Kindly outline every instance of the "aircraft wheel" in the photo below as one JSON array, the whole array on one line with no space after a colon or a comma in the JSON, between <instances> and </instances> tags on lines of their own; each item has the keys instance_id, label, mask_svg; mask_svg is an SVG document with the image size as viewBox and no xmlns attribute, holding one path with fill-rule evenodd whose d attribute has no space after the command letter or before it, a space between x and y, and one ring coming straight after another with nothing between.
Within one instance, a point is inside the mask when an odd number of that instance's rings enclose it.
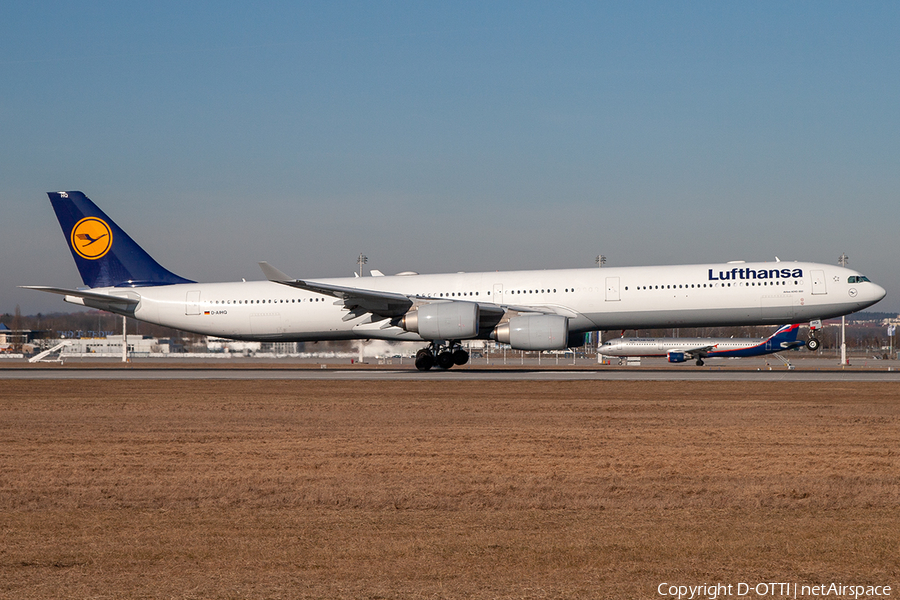
<instances>
[{"instance_id":1,"label":"aircraft wheel","mask_svg":"<svg viewBox=\"0 0 900 600\"><path fill-rule=\"evenodd\" d=\"M453 352L445 351L440 353L437 357L437 363L439 367L446 370L451 368L454 364Z\"/></svg>"},{"instance_id":2,"label":"aircraft wheel","mask_svg":"<svg viewBox=\"0 0 900 600\"><path fill-rule=\"evenodd\" d=\"M809 350L814 352L818 350L821 346L821 342L816 338L812 337L807 340L806 345Z\"/></svg>"},{"instance_id":3,"label":"aircraft wheel","mask_svg":"<svg viewBox=\"0 0 900 600\"><path fill-rule=\"evenodd\" d=\"M431 369L434 365L435 360L431 351L427 349L421 349L416 353L415 364L416 368L421 371L426 371Z\"/></svg>"},{"instance_id":4,"label":"aircraft wheel","mask_svg":"<svg viewBox=\"0 0 900 600\"><path fill-rule=\"evenodd\" d=\"M698 358L696 362L697 367L698 366L702 366L704 365L704 361L703 360Z\"/></svg>"},{"instance_id":5,"label":"aircraft wheel","mask_svg":"<svg viewBox=\"0 0 900 600\"><path fill-rule=\"evenodd\" d=\"M469 353L461 348L459 348L452 353L453 361L455 365L462 365L466 364L469 360Z\"/></svg>"}]
</instances>

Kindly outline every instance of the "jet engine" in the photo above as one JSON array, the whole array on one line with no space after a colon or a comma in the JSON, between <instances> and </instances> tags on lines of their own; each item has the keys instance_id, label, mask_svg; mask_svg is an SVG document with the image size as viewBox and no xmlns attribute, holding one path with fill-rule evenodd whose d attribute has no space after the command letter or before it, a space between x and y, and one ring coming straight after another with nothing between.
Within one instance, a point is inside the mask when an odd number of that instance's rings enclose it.
<instances>
[{"instance_id":1,"label":"jet engine","mask_svg":"<svg viewBox=\"0 0 900 600\"><path fill-rule=\"evenodd\" d=\"M502 343L509 344L513 349L528 350L552 350L565 349L567 344L568 324L567 317L556 315L525 315L510 318L508 322L498 325L492 333L492 338Z\"/></svg>"},{"instance_id":2,"label":"jet engine","mask_svg":"<svg viewBox=\"0 0 900 600\"><path fill-rule=\"evenodd\" d=\"M403 316L400 324L403 329L417 333L425 340L451 340L470 339L478 336L479 310L477 304L468 302L437 302L422 305Z\"/></svg>"},{"instance_id":3,"label":"jet engine","mask_svg":"<svg viewBox=\"0 0 900 600\"><path fill-rule=\"evenodd\" d=\"M673 363L680 363L685 362L689 359L684 352L680 351L668 351L667 356L668 362Z\"/></svg>"}]
</instances>

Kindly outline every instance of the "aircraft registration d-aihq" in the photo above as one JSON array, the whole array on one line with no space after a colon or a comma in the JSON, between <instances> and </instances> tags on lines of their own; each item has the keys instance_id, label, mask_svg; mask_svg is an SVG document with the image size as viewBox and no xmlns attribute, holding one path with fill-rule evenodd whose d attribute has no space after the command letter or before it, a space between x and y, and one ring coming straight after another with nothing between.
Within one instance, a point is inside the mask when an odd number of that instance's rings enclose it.
<instances>
[{"instance_id":1,"label":"aircraft registration d-aihq","mask_svg":"<svg viewBox=\"0 0 900 600\"><path fill-rule=\"evenodd\" d=\"M732 325L777 325L826 319L855 312L875 304L885 296L885 290L860 273L844 267L806 262L734 262L715 264L436 274L403 273L392 276L297 279L264 262L260 264L267 281L200 283L178 276L161 266L83 193L73 191L47 193L86 288L71 289L45 286L22 286L63 295L64 301L190 332L239 340L268 341L315 341L371 339L427 343L416 355L415 365L421 370L465 364L469 360L461 341L486 338L523 350L558 350L581 345L586 331ZM818 347L818 340L811 336L809 344Z\"/></svg>"}]
</instances>

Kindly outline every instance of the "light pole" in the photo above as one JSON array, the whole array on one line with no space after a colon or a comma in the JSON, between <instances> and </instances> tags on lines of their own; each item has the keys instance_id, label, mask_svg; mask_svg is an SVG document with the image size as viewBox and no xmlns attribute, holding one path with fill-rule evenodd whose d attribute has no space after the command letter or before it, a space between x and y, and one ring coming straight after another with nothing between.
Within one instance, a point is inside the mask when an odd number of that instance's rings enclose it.
<instances>
[{"instance_id":1,"label":"light pole","mask_svg":"<svg viewBox=\"0 0 900 600\"><path fill-rule=\"evenodd\" d=\"M359 270L359 277L362 277L363 273L363 265L367 263L368 259L367 256L366 256L361 253L360 252L357 262L358 262Z\"/></svg>"},{"instance_id":2,"label":"light pole","mask_svg":"<svg viewBox=\"0 0 900 600\"><path fill-rule=\"evenodd\" d=\"M597 268L602 268L606 261L607 260L605 256L601 254L596 257L595 261L599 267ZM602 343L602 331L598 330L597 335L597 346L598 350ZM602 358L598 351L597 356L598 362L602 362Z\"/></svg>"},{"instance_id":3,"label":"light pole","mask_svg":"<svg viewBox=\"0 0 900 600\"><path fill-rule=\"evenodd\" d=\"M842 315L841 320L841 363L842 367L847 364L846 353L845 319L845 316ZM839 258L839 264L845 268L849 260L849 257L844 252Z\"/></svg>"},{"instance_id":4,"label":"light pole","mask_svg":"<svg viewBox=\"0 0 900 600\"><path fill-rule=\"evenodd\" d=\"M357 261L359 268L359 277L362 277L363 273L363 265L367 263L368 258L364 254L360 253ZM358 363L364 363L364 341L360 338L359 345L359 352Z\"/></svg>"}]
</instances>

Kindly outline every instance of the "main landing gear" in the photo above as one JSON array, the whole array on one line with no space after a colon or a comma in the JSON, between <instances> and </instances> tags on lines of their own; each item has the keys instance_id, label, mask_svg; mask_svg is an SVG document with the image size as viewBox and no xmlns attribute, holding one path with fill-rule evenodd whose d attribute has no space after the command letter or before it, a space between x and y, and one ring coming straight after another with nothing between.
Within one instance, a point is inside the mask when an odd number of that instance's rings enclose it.
<instances>
[{"instance_id":1,"label":"main landing gear","mask_svg":"<svg viewBox=\"0 0 900 600\"><path fill-rule=\"evenodd\" d=\"M469 359L469 355L467 351L462 348L458 341L452 341L448 344L444 344L436 341L431 343L429 347L420 349L417 353L415 359L416 368L421 371L426 371L436 366L442 369L449 369L456 365L463 365L467 363Z\"/></svg>"},{"instance_id":2,"label":"main landing gear","mask_svg":"<svg viewBox=\"0 0 900 600\"><path fill-rule=\"evenodd\" d=\"M699 366L703 366L704 364L702 357L698 357L696 361L696 365Z\"/></svg>"}]
</instances>

